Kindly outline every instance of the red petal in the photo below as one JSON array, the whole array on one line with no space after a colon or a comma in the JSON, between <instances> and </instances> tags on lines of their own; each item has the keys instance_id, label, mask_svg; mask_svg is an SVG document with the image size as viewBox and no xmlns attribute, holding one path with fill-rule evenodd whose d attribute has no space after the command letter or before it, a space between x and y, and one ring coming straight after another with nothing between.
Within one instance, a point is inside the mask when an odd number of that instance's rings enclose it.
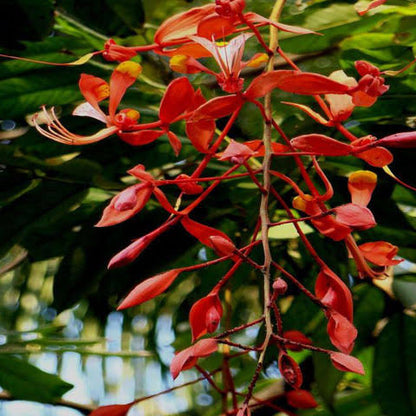
<instances>
[{"instance_id":1,"label":"red petal","mask_svg":"<svg viewBox=\"0 0 416 416\"><path fill-rule=\"evenodd\" d=\"M142 210L148 201L152 193L152 187L147 184L133 186L128 188L113 198L108 206L106 207L100 220L96 225L96 227L103 227L118 224L132 217ZM133 190L135 198L125 199L121 200L128 190Z\"/></svg>"},{"instance_id":2,"label":"red petal","mask_svg":"<svg viewBox=\"0 0 416 416\"><path fill-rule=\"evenodd\" d=\"M368 208L353 203L349 203L335 208L336 214L336 220L340 223L354 228L358 230L366 230L375 226L376 222L372 213Z\"/></svg>"},{"instance_id":3,"label":"red petal","mask_svg":"<svg viewBox=\"0 0 416 416\"><path fill-rule=\"evenodd\" d=\"M349 176L348 181L348 187L351 197L352 202L359 205L364 207L368 205L371 199L372 194L377 184L377 175L370 171L365 171L363 170L354 172Z\"/></svg>"},{"instance_id":4,"label":"red petal","mask_svg":"<svg viewBox=\"0 0 416 416\"><path fill-rule=\"evenodd\" d=\"M134 176L142 181L151 183L155 182L153 176L149 173L145 171L145 166L141 164L138 164L127 172L131 175Z\"/></svg>"},{"instance_id":5,"label":"red petal","mask_svg":"<svg viewBox=\"0 0 416 416\"><path fill-rule=\"evenodd\" d=\"M160 105L159 116L160 120L164 123L171 123L176 118L187 110L194 95L194 91L192 86L187 77L182 77L174 80L169 84L165 92Z\"/></svg>"},{"instance_id":6,"label":"red petal","mask_svg":"<svg viewBox=\"0 0 416 416\"><path fill-rule=\"evenodd\" d=\"M139 131L125 133L117 133L120 138L124 141L131 145L135 146L139 146L151 143L157 139L165 133L164 131L150 130L143 130Z\"/></svg>"},{"instance_id":7,"label":"red petal","mask_svg":"<svg viewBox=\"0 0 416 416\"><path fill-rule=\"evenodd\" d=\"M316 295L323 303L336 311L350 321L353 319L353 304L351 292L342 280L333 272L329 268L324 268L318 275L315 285L315 291Z\"/></svg>"},{"instance_id":8,"label":"red petal","mask_svg":"<svg viewBox=\"0 0 416 416\"><path fill-rule=\"evenodd\" d=\"M206 38L210 40L215 39L221 39L235 31L235 27L232 20L227 18L216 15L212 15L204 18L199 24L197 30L197 35Z\"/></svg>"},{"instance_id":9,"label":"red petal","mask_svg":"<svg viewBox=\"0 0 416 416\"><path fill-rule=\"evenodd\" d=\"M390 164L393 160L393 156L390 151L382 147L375 147L375 148L362 152L355 154L358 157L362 159L372 166L377 167L383 167Z\"/></svg>"},{"instance_id":10,"label":"red petal","mask_svg":"<svg viewBox=\"0 0 416 416\"><path fill-rule=\"evenodd\" d=\"M192 220L188 216L181 218L181 223L186 230L203 244L215 250L221 257L225 253L221 252L218 252L218 244L215 240L213 243L212 237L219 237L228 242L236 249L230 238L226 234L221 231L211 227L202 224Z\"/></svg>"},{"instance_id":11,"label":"red petal","mask_svg":"<svg viewBox=\"0 0 416 416\"><path fill-rule=\"evenodd\" d=\"M214 120L202 120L197 122L193 122L192 120L186 123L186 132L188 137L196 149L197 150L203 153L207 152L209 148L209 144L211 143L215 130L215 124Z\"/></svg>"},{"instance_id":12,"label":"red petal","mask_svg":"<svg viewBox=\"0 0 416 416\"><path fill-rule=\"evenodd\" d=\"M313 153L318 155L333 156L344 156L350 154L352 150L352 146L348 144L341 142L324 135L320 134L309 134L296 137L290 141L294 148L303 152L308 152Z\"/></svg>"},{"instance_id":13,"label":"red petal","mask_svg":"<svg viewBox=\"0 0 416 416\"><path fill-rule=\"evenodd\" d=\"M139 305L157 296L165 291L174 281L181 272L181 269L174 269L167 272L157 275L146 280L137 285L127 296L119 306L116 310L121 310L127 308Z\"/></svg>"},{"instance_id":14,"label":"red petal","mask_svg":"<svg viewBox=\"0 0 416 416\"><path fill-rule=\"evenodd\" d=\"M364 243L358 247L366 259L372 263L379 266L389 266L396 265L402 262L403 259L394 260L394 258L398 252L398 247L384 241L379 241L375 242Z\"/></svg>"},{"instance_id":15,"label":"red petal","mask_svg":"<svg viewBox=\"0 0 416 416\"><path fill-rule=\"evenodd\" d=\"M364 368L361 362L356 358L352 356L345 354L337 352L332 352L330 355L331 360L335 368L341 371L347 371L356 373L361 375L365 374Z\"/></svg>"},{"instance_id":16,"label":"red petal","mask_svg":"<svg viewBox=\"0 0 416 416\"><path fill-rule=\"evenodd\" d=\"M335 81L329 78L319 74L303 72L291 70L278 70L260 75L254 79L246 91L245 95L247 99L252 100L262 97L274 89L278 88L284 91L299 94L309 95L322 94L344 94L349 90L349 86Z\"/></svg>"},{"instance_id":17,"label":"red petal","mask_svg":"<svg viewBox=\"0 0 416 416\"><path fill-rule=\"evenodd\" d=\"M183 369L184 370L191 368L196 364L198 358L207 356L218 350L218 345L216 339L202 339L192 346L178 353L173 359L171 363L170 370L173 378L175 379Z\"/></svg>"},{"instance_id":18,"label":"red petal","mask_svg":"<svg viewBox=\"0 0 416 416\"><path fill-rule=\"evenodd\" d=\"M330 338L332 344L341 351L347 354L351 352L354 346L354 342L357 336L357 330L349 320L335 311L331 311L328 313L329 317L327 328L328 334Z\"/></svg>"},{"instance_id":19,"label":"red petal","mask_svg":"<svg viewBox=\"0 0 416 416\"><path fill-rule=\"evenodd\" d=\"M177 14L165 20L156 32L154 38L154 43L162 44L174 40L182 40L180 39L188 40L188 36L197 34L197 28L203 18L213 13L215 8L215 4L210 4L205 6L191 9L182 13Z\"/></svg>"},{"instance_id":20,"label":"red petal","mask_svg":"<svg viewBox=\"0 0 416 416\"><path fill-rule=\"evenodd\" d=\"M230 144L229 144L225 150L219 158L219 160L230 160L236 163L242 163L249 158L255 154L249 147L244 144L231 140Z\"/></svg>"},{"instance_id":21,"label":"red petal","mask_svg":"<svg viewBox=\"0 0 416 416\"><path fill-rule=\"evenodd\" d=\"M135 403L136 402L134 402L123 405L114 405L102 406L96 409L89 414L89 416L126 416L130 409Z\"/></svg>"},{"instance_id":22,"label":"red petal","mask_svg":"<svg viewBox=\"0 0 416 416\"><path fill-rule=\"evenodd\" d=\"M192 332L192 337L193 341L204 335L215 331L219 324L223 311L218 295L209 295L197 301L191 308L189 316L189 320Z\"/></svg>"},{"instance_id":23,"label":"red petal","mask_svg":"<svg viewBox=\"0 0 416 416\"><path fill-rule=\"evenodd\" d=\"M110 118L113 119L119 104L126 91L136 80L142 69L140 65L132 61L124 61L118 65L111 75L110 84L110 89L109 112Z\"/></svg>"},{"instance_id":24,"label":"red petal","mask_svg":"<svg viewBox=\"0 0 416 416\"><path fill-rule=\"evenodd\" d=\"M85 74L81 74L79 82L79 87L82 94L88 103L94 108L102 114L102 110L99 108L98 103L109 96L110 91L107 82L100 78L91 75Z\"/></svg>"},{"instance_id":25,"label":"red petal","mask_svg":"<svg viewBox=\"0 0 416 416\"><path fill-rule=\"evenodd\" d=\"M179 138L172 132L170 131L167 133L169 141L173 149L176 156L178 156L180 151L182 147L182 144Z\"/></svg>"},{"instance_id":26,"label":"red petal","mask_svg":"<svg viewBox=\"0 0 416 416\"><path fill-rule=\"evenodd\" d=\"M242 105L242 101L241 98L235 95L228 95L214 98L210 100L206 103L197 109L193 114L189 122L192 122L204 120L213 120L224 117L234 112L238 107Z\"/></svg>"},{"instance_id":27,"label":"red petal","mask_svg":"<svg viewBox=\"0 0 416 416\"><path fill-rule=\"evenodd\" d=\"M308 391L300 389L292 390L286 393L286 396L288 404L293 407L303 409L314 408L318 406L318 405L312 394Z\"/></svg>"}]
</instances>

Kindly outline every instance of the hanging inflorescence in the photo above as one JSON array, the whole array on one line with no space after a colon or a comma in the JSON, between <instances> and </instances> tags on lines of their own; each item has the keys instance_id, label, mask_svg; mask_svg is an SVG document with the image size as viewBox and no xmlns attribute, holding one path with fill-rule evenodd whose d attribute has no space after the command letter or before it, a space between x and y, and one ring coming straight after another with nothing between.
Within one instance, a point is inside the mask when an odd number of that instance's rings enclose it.
<instances>
[{"instance_id":1,"label":"hanging inflorescence","mask_svg":"<svg viewBox=\"0 0 416 416\"><path fill-rule=\"evenodd\" d=\"M127 171L137 182L113 197L96 226L107 227L126 221L140 212L151 198L155 198L167 214L167 219L158 228L134 241L110 260L109 268L121 267L134 261L154 240L177 224L217 255L217 259L164 272L139 283L120 304L119 310L139 305L159 295L183 274L224 262L231 264L229 270L207 294L192 306L188 317L192 333L192 345L176 354L171 364L172 378L195 366L219 393L232 399L223 411L227 415L250 415L250 406L267 403L253 397L253 390L262 368L265 354L269 347L278 349L277 360L280 372L287 384L286 401L292 407L315 407L316 403L311 394L302 388L302 371L288 351L306 349L326 354L337 369L363 374L363 367L359 360L350 355L357 335L353 322L353 303L350 290L339 276L322 259L300 227L301 222L308 222L329 241L343 241L356 266L358 276L363 279L383 279L389 267L399 263L396 247L385 241L376 241L358 245L353 234L376 226L376 220L368 206L377 183L377 175L371 171L361 170L350 175L347 183L351 200L340 206L329 206L335 191L319 163L319 156L348 156L362 159L372 167L383 168L393 161L389 147L416 147L416 132L402 133L378 139L374 136L356 137L342 125L358 106L372 106L388 89L383 72L368 62L356 61L357 78L349 77L340 69L329 76L303 71L279 48L277 32L320 35L304 28L282 24L276 21L285 1L277 2L271 20L246 10L244 0L217 0L213 3L168 18L158 29L150 46L124 47L109 39L103 50L89 55L101 54L105 60L120 62L108 82L92 75L82 74L78 85L86 101L74 109L73 115L93 117L106 126L94 135L84 136L71 133L61 123L53 110L45 110L46 127L34 119L37 130L46 137L65 144L78 145L93 143L115 134L122 140L134 146L149 144L166 134L176 156L181 152L181 141L170 127L177 123L185 123L187 136L200 157L198 165L190 175L182 174L173 179L156 178L140 164ZM239 248L225 232L194 220L193 213L218 186L230 180L243 177L252 180L257 187L261 198L257 224L252 231L252 238ZM141 66L130 60L138 53L151 51L169 58L170 68L180 74L208 73L214 77L224 94L209 100L183 75L176 77L167 87L160 104L158 120L141 124L139 112L131 108L118 109L126 90L134 84L141 71ZM224 289L242 264L248 264L264 281L264 314L253 321L215 335L223 316L222 298ZM321 308L327 319L327 331L334 350L322 349L297 330L285 330L277 301L287 290L288 282L297 286L309 299ZM270 229L290 223L294 225L303 244L319 268L313 292L307 289L300 279L282 267L270 248L268 233ZM326 135L313 133L289 138L272 116L270 93L275 90L314 97L321 112L295 102L284 103L301 110L322 126L336 130L346 139L341 141ZM223 372L229 379L221 389L211 375L197 365L198 359L222 351L222 345L237 349L244 354L254 350L258 355L258 366L245 393L236 392L229 367ZM242 142L227 139L227 135L246 103L253 103L264 119L264 139ZM265 337L260 345L252 346L233 343L233 335L253 325L265 325ZM302 181L295 180L271 166L273 161L293 158ZM249 39L256 39L265 51L243 60L244 46ZM276 201L287 214L287 220L274 223L269 219L269 206ZM274 185L282 181L290 187L295 195L291 207ZM223 163L226 169L220 177L203 176L212 161ZM244 68L266 69L247 85L242 74ZM263 248L264 262L259 264L249 256L257 245ZM273 64L276 54L284 59L290 69L274 70ZM177 186L177 202L170 201L163 190L167 187ZM201 62L201 58L214 58L218 69L213 71ZM260 28L271 27L271 41L266 45ZM228 120L222 131L216 130L216 120L224 117ZM363 13L385 1L374 1ZM104 111L101 105L105 100L108 111ZM278 136L278 141L272 140L272 133Z\"/></svg>"}]
</instances>

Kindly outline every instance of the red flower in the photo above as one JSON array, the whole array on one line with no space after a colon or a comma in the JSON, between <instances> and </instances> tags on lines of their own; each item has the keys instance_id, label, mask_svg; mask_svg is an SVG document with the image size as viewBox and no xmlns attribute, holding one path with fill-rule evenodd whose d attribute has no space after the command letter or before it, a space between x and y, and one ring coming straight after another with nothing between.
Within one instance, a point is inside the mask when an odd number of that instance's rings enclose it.
<instances>
[{"instance_id":1,"label":"red flower","mask_svg":"<svg viewBox=\"0 0 416 416\"><path fill-rule=\"evenodd\" d=\"M393 266L400 263L405 259L394 259L398 252L398 247L384 241L378 241L376 242L371 242L365 243L359 246L359 248L365 259L376 265L381 266Z\"/></svg>"},{"instance_id":2,"label":"red flower","mask_svg":"<svg viewBox=\"0 0 416 416\"><path fill-rule=\"evenodd\" d=\"M142 69L140 65L130 61L119 64L112 74L109 84L101 78L82 73L79 83L80 90L86 101L75 108L73 114L77 116L84 116L94 118L106 124L106 128L90 136L82 136L71 133L59 122L52 107L52 117L44 110L47 119L48 129L46 130L40 127L35 117L33 119L36 129L45 136L53 140L63 143L73 145L83 145L99 141L114 134L126 129L130 129L137 124L140 115L136 110L130 109L126 109L116 113L117 108L126 91L136 80ZM109 113L107 116L101 109L98 103L109 97Z\"/></svg>"}]
</instances>

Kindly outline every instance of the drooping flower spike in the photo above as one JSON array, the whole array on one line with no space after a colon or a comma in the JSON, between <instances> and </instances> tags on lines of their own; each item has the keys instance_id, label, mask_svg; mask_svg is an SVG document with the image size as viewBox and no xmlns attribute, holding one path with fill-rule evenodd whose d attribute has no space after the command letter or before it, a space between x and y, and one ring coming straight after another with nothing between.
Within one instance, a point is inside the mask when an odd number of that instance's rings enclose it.
<instances>
[{"instance_id":1,"label":"drooping flower spike","mask_svg":"<svg viewBox=\"0 0 416 416\"><path fill-rule=\"evenodd\" d=\"M120 63L113 72L109 84L103 79L87 74L81 74L79 85L80 90L86 101L75 108L73 115L93 118L105 124L108 127L90 136L83 136L74 134L68 131L59 121L53 109L52 108L50 117L45 109L45 117L47 121L47 131L40 126L36 116L33 120L36 128L40 133L53 140L64 143L74 145L83 145L99 141L115 133L117 134L126 129L130 129L137 124L140 115L135 109L124 109L117 113L116 112L122 98L127 90L136 80L142 69L140 65L131 61ZM98 104L106 98L109 98L109 115L105 114Z\"/></svg>"}]
</instances>

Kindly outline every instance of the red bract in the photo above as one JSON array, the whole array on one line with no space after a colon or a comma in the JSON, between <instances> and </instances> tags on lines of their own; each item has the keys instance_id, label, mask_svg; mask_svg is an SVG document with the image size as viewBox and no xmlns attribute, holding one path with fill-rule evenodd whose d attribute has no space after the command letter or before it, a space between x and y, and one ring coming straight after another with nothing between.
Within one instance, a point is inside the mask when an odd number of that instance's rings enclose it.
<instances>
[{"instance_id":1,"label":"red bract","mask_svg":"<svg viewBox=\"0 0 416 416\"><path fill-rule=\"evenodd\" d=\"M330 215L328 215L321 218L311 220L311 222L318 230L323 235L336 241L344 240L352 231L350 227L337 221L337 220ZM306 213L311 216L323 214L322 209L312 196L306 194L303 198L299 196L293 199L293 207Z\"/></svg>"},{"instance_id":2,"label":"red bract","mask_svg":"<svg viewBox=\"0 0 416 416\"><path fill-rule=\"evenodd\" d=\"M360 375L364 375L365 373L362 363L356 358L352 356L345 354L337 352L332 352L330 355L331 360L335 368L341 371L347 371L356 373Z\"/></svg>"},{"instance_id":3,"label":"red bract","mask_svg":"<svg viewBox=\"0 0 416 416\"><path fill-rule=\"evenodd\" d=\"M340 142L327 136L320 134L308 134L306 135L298 136L291 140L291 143L294 148L300 151L309 153L317 155L334 156L343 156L351 154L352 150L352 146L348 144Z\"/></svg>"},{"instance_id":4,"label":"red bract","mask_svg":"<svg viewBox=\"0 0 416 416\"><path fill-rule=\"evenodd\" d=\"M358 106L368 107L373 105L377 100L379 96L380 96L389 90L389 86L385 85L385 80L379 75L381 74L377 67L365 61L357 61L355 64L357 71L362 77L358 82L357 86L351 89L350 94L352 95L353 103Z\"/></svg>"},{"instance_id":5,"label":"red bract","mask_svg":"<svg viewBox=\"0 0 416 416\"><path fill-rule=\"evenodd\" d=\"M191 179L188 175L184 174L180 174L175 180L177 185L182 191L184 193L188 195L196 195L201 193L204 189L204 188L195 181ZM186 183L181 181L186 180Z\"/></svg>"},{"instance_id":6,"label":"red bract","mask_svg":"<svg viewBox=\"0 0 416 416\"><path fill-rule=\"evenodd\" d=\"M325 76L313 73L303 72L291 70L277 70L271 72L265 73L255 78L247 89L244 95L249 100L254 100L263 96L275 89L280 89L287 92L304 95L329 94L344 94L348 92L351 87L333 80Z\"/></svg>"},{"instance_id":7,"label":"red bract","mask_svg":"<svg viewBox=\"0 0 416 416\"><path fill-rule=\"evenodd\" d=\"M227 160L233 163L241 164L243 163L255 154L255 152L243 143L239 143L233 140L232 139L230 143L227 147L221 155L220 154L219 160Z\"/></svg>"},{"instance_id":8,"label":"red bract","mask_svg":"<svg viewBox=\"0 0 416 416\"><path fill-rule=\"evenodd\" d=\"M289 405L293 407L303 409L314 408L318 406L318 405L312 394L308 391L300 389L292 390L286 392L286 398Z\"/></svg>"},{"instance_id":9,"label":"red bract","mask_svg":"<svg viewBox=\"0 0 416 416\"><path fill-rule=\"evenodd\" d=\"M208 356L217 351L218 347L217 341L214 339L204 339L199 341L195 344L188 348L177 353L171 362L170 369L173 379L176 379L180 372L192 368L196 364L199 358Z\"/></svg>"},{"instance_id":10,"label":"red bract","mask_svg":"<svg viewBox=\"0 0 416 416\"><path fill-rule=\"evenodd\" d=\"M189 320L192 332L192 337L193 341L206 334L214 332L217 328L221 319L223 312L222 306L219 298L217 294L211 294L197 301L191 308L189 316Z\"/></svg>"},{"instance_id":11,"label":"red bract","mask_svg":"<svg viewBox=\"0 0 416 416\"><path fill-rule=\"evenodd\" d=\"M353 349L355 340L357 336L357 330L351 322L345 317L334 310L329 310L327 313L328 320L327 331L331 341L334 346L344 353L349 354Z\"/></svg>"},{"instance_id":12,"label":"red bract","mask_svg":"<svg viewBox=\"0 0 416 416\"><path fill-rule=\"evenodd\" d=\"M349 176L348 181L348 187L351 197L352 203L365 207L369 204L373 192L377 184L377 175L370 171L356 171Z\"/></svg>"},{"instance_id":13,"label":"red bract","mask_svg":"<svg viewBox=\"0 0 416 416\"><path fill-rule=\"evenodd\" d=\"M127 296L119 306L116 310L120 310L128 308L139 305L157 296L165 291L174 281L178 276L181 273L182 269L175 269L159 274L144 281L137 285Z\"/></svg>"},{"instance_id":14,"label":"red bract","mask_svg":"<svg viewBox=\"0 0 416 416\"><path fill-rule=\"evenodd\" d=\"M350 203L335 208L336 216L336 221L342 224L352 228L356 230L366 230L375 226L376 222L372 213L369 209L363 206L352 203Z\"/></svg>"},{"instance_id":15,"label":"red bract","mask_svg":"<svg viewBox=\"0 0 416 416\"><path fill-rule=\"evenodd\" d=\"M333 272L329 268L324 268L318 275L315 285L315 290L316 296L320 299L322 303L328 306L336 311L350 321L353 319L353 305L351 293L350 291L343 281Z\"/></svg>"},{"instance_id":16,"label":"red bract","mask_svg":"<svg viewBox=\"0 0 416 416\"><path fill-rule=\"evenodd\" d=\"M88 415L91 416L126 416L130 409L135 403L136 402L134 402L123 405L114 405L102 406L96 409Z\"/></svg>"},{"instance_id":17,"label":"red bract","mask_svg":"<svg viewBox=\"0 0 416 416\"><path fill-rule=\"evenodd\" d=\"M299 388L302 385L303 381L302 373L298 365L294 359L284 352L280 351L278 360L278 364L279 370L282 376L288 384L295 388Z\"/></svg>"},{"instance_id":18,"label":"red bract","mask_svg":"<svg viewBox=\"0 0 416 416\"><path fill-rule=\"evenodd\" d=\"M186 230L188 232L196 238L203 244L211 248L220 256L226 256L231 255L236 248L229 237L224 233L216 229L202 224L192 220L186 216L181 219L181 223Z\"/></svg>"},{"instance_id":19,"label":"red bract","mask_svg":"<svg viewBox=\"0 0 416 416\"><path fill-rule=\"evenodd\" d=\"M238 15L243 12L243 11L245 7L245 1L243 0L215 0L216 5L215 10L216 13L222 16L228 17Z\"/></svg>"}]
</instances>

